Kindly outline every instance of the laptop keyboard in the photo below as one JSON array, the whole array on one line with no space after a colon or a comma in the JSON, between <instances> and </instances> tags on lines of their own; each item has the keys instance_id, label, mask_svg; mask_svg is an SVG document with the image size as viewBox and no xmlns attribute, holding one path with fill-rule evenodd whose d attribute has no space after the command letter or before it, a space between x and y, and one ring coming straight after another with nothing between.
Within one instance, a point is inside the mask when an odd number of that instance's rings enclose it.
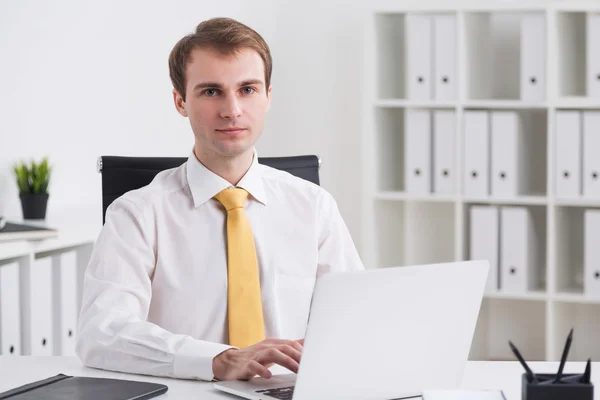
<instances>
[{"instance_id":1,"label":"laptop keyboard","mask_svg":"<svg viewBox=\"0 0 600 400\"><path fill-rule=\"evenodd\" d=\"M277 399L284 400L291 400L293 395L294 390L294 386L287 387L277 388L271 389L259 390L255 393L260 393L264 395L270 396Z\"/></svg>"}]
</instances>

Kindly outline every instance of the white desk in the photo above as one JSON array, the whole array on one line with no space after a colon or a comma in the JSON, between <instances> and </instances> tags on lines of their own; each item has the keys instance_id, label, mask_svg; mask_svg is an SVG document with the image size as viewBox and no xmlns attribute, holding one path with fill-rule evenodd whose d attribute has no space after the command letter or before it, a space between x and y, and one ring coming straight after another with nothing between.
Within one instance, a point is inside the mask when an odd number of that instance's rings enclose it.
<instances>
[{"instance_id":1,"label":"white desk","mask_svg":"<svg viewBox=\"0 0 600 400\"><path fill-rule=\"evenodd\" d=\"M18 357L0 356L0 392L34 381L50 377L60 373L77 376L103 377L155 382L164 384L169 387L167 394L159 398L204 400L219 399L232 399L237 398L214 390L212 384L208 382L159 378L147 376L126 374L104 371L83 367L76 357L38 357L24 356ZM507 400L521 400L521 375L523 371L520 365L516 362L468 362L463 377L462 388L469 389L503 389ZM549 372L553 373L557 372L558 362L539 362L530 364L536 373ZM582 373L585 367L585 362L567 363L564 373L569 373L573 372ZM592 363L592 382L600 382L600 363Z\"/></svg>"},{"instance_id":2,"label":"white desk","mask_svg":"<svg viewBox=\"0 0 600 400\"><path fill-rule=\"evenodd\" d=\"M101 220L102 218L101 209L96 210L89 207L85 207L81 208L74 206L61 209L49 211L47 218L44 220L38 221L7 217L8 221L12 222L44 226L45 227L54 228L58 230L58 237L49 239L30 241L14 241L0 242L0 261L23 256L33 253L34 254L57 251L68 248L73 248L83 246L94 242L98 235L102 226Z\"/></svg>"}]
</instances>

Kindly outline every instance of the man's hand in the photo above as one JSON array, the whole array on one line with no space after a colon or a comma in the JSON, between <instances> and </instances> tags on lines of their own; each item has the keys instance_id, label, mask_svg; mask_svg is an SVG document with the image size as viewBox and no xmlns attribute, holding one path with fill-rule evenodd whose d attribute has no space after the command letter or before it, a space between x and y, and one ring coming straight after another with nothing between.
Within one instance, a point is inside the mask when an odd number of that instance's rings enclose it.
<instances>
[{"instance_id":1,"label":"man's hand","mask_svg":"<svg viewBox=\"0 0 600 400\"><path fill-rule=\"evenodd\" d=\"M213 373L215 378L219 380L247 380L257 375L266 378L271 378L272 374L268 368L275 364L280 365L297 374L301 356L304 340L267 339L252 346L241 349L230 349L220 354L213 359Z\"/></svg>"}]
</instances>

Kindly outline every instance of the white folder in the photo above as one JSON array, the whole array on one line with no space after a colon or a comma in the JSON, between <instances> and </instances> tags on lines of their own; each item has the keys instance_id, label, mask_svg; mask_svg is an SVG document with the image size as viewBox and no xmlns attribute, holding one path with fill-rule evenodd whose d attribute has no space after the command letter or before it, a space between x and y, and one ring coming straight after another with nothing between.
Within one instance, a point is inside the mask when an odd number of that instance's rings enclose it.
<instances>
[{"instance_id":1,"label":"white folder","mask_svg":"<svg viewBox=\"0 0 600 400\"><path fill-rule=\"evenodd\" d=\"M434 98L439 101L450 101L457 99L457 39L456 15L437 15L432 18L434 18L434 74Z\"/></svg>"},{"instance_id":2,"label":"white folder","mask_svg":"<svg viewBox=\"0 0 600 400\"><path fill-rule=\"evenodd\" d=\"M556 191L557 198L568 198L579 197L582 192L582 133L581 112L577 111L557 111L556 116L556 169L555 173Z\"/></svg>"},{"instance_id":3,"label":"white folder","mask_svg":"<svg viewBox=\"0 0 600 400\"><path fill-rule=\"evenodd\" d=\"M527 143L522 127L522 122L518 113L514 111L493 111L491 114L491 191L492 197L513 197L525 193L527 186L527 176L528 172L526 163Z\"/></svg>"},{"instance_id":4,"label":"white folder","mask_svg":"<svg viewBox=\"0 0 600 400\"><path fill-rule=\"evenodd\" d=\"M590 97L600 97L600 13L589 13L587 19L587 95Z\"/></svg>"},{"instance_id":5,"label":"white folder","mask_svg":"<svg viewBox=\"0 0 600 400\"><path fill-rule=\"evenodd\" d=\"M537 253L538 239L536 235L530 210L524 207L502 207L500 213L501 238L500 243L500 269L501 291L511 293L522 293L537 289L540 281Z\"/></svg>"},{"instance_id":6,"label":"white folder","mask_svg":"<svg viewBox=\"0 0 600 400\"><path fill-rule=\"evenodd\" d=\"M490 195L490 137L489 114L487 111L464 111L464 118L464 194L468 196L483 197Z\"/></svg>"},{"instance_id":7,"label":"white folder","mask_svg":"<svg viewBox=\"0 0 600 400\"><path fill-rule=\"evenodd\" d=\"M599 154L600 144L600 111L585 111L583 114L583 167L584 174L583 179L583 192L585 197L591 197L596 198L600 197L600 158Z\"/></svg>"},{"instance_id":8,"label":"white folder","mask_svg":"<svg viewBox=\"0 0 600 400\"><path fill-rule=\"evenodd\" d=\"M546 63L545 16L542 14L525 14L521 21L521 46L520 50L521 76L520 82L521 94L521 99L525 101L540 102L545 99L546 77L545 69Z\"/></svg>"},{"instance_id":9,"label":"white folder","mask_svg":"<svg viewBox=\"0 0 600 400\"><path fill-rule=\"evenodd\" d=\"M31 355L36 356L49 356L53 355L53 328L52 324L53 314L52 279L52 257L48 256L34 260L30 273L30 292L29 296L30 314L30 326L31 330L30 335L30 345Z\"/></svg>"},{"instance_id":10,"label":"white folder","mask_svg":"<svg viewBox=\"0 0 600 400\"><path fill-rule=\"evenodd\" d=\"M434 188L434 192L440 194L452 194L456 192L456 170L455 166L456 140L456 116L454 111L446 110L435 110L433 117L434 152L433 165L434 175L433 180Z\"/></svg>"},{"instance_id":11,"label":"white folder","mask_svg":"<svg viewBox=\"0 0 600 400\"><path fill-rule=\"evenodd\" d=\"M78 315L77 298L77 259L75 251L70 251L53 256L53 279L55 283L54 302L54 314L55 316L53 329L54 345L54 355L69 356L75 356L76 332Z\"/></svg>"},{"instance_id":12,"label":"white folder","mask_svg":"<svg viewBox=\"0 0 600 400\"><path fill-rule=\"evenodd\" d=\"M598 238L600 238L600 210L584 210L584 217L585 224L584 233L584 295L592 297L600 297L600 247L598 244Z\"/></svg>"},{"instance_id":13,"label":"white folder","mask_svg":"<svg viewBox=\"0 0 600 400\"><path fill-rule=\"evenodd\" d=\"M407 98L413 100L431 100L433 87L432 83L433 55L433 22L431 16L416 14L408 14L406 17L406 36L407 40L406 44L407 62L406 68L407 94Z\"/></svg>"},{"instance_id":14,"label":"white folder","mask_svg":"<svg viewBox=\"0 0 600 400\"><path fill-rule=\"evenodd\" d=\"M4 265L0 265L0 355L6 356L15 355L21 355L21 339L20 316L21 310L20 303L19 280L19 264L16 262Z\"/></svg>"},{"instance_id":15,"label":"white folder","mask_svg":"<svg viewBox=\"0 0 600 400\"><path fill-rule=\"evenodd\" d=\"M498 267L499 259L499 214L498 207L494 206L472 206L470 209L470 260L487 260L490 265L485 291L489 293L497 292L499 288L499 271Z\"/></svg>"},{"instance_id":16,"label":"white folder","mask_svg":"<svg viewBox=\"0 0 600 400\"><path fill-rule=\"evenodd\" d=\"M431 120L431 112L427 110L413 109L406 110L405 127L405 189L407 193L416 194L427 194L431 193L432 187L432 143Z\"/></svg>"}]
</instances>

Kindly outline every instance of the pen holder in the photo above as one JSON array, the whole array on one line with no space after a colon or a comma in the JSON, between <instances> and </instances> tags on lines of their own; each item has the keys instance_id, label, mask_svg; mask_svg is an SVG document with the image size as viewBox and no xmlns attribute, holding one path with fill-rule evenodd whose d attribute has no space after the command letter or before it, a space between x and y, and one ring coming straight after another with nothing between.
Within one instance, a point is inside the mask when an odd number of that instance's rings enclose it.
<instances>
[{"instance_id":1,"label":"pen holder","mask_svg":"<svg viewBox=\"0 0 600 400\"><path fill-rule=\"evenodd\" d=\"M554 380L555 374L535 374L538 383L528 382L527 378L527 374L522 374L522 400L562 400L566 399L571 400L593 400L594 387L592 383L568 382L551 383L547 381ZM565 374L561 377L566 380L571 377L577 374Z\"/></svg>"}]
</instances>

